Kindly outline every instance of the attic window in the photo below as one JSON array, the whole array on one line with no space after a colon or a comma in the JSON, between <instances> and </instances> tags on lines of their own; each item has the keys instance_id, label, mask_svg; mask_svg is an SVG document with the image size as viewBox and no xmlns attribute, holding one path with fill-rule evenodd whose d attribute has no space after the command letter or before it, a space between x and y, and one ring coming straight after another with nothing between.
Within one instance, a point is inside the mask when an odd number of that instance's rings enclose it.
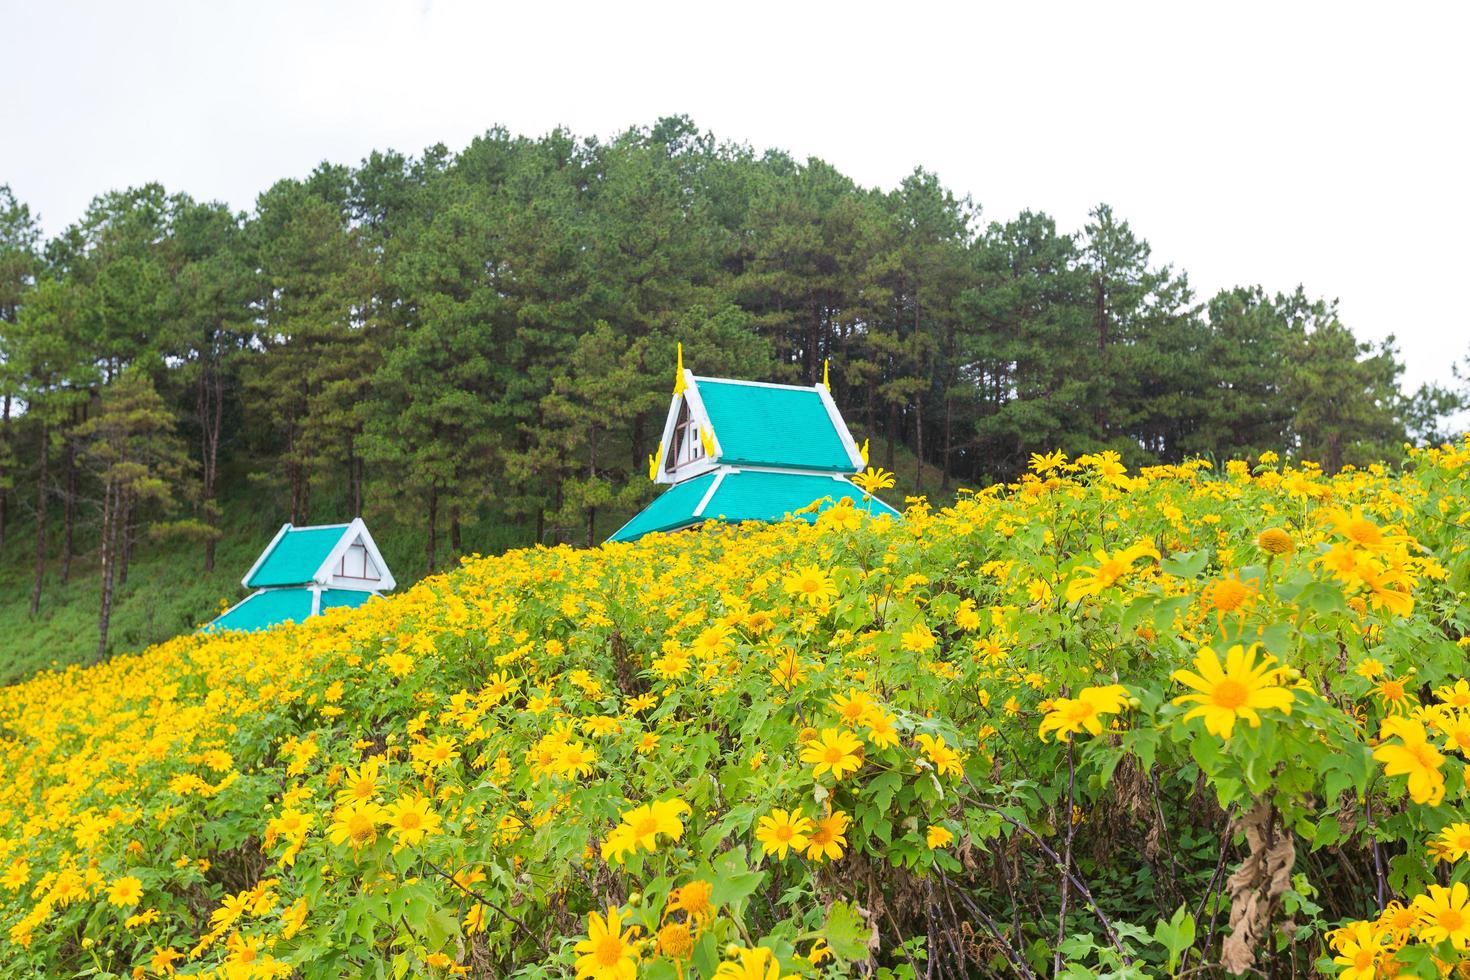
<instances>
[{"instance_id":1,"label":"attic window","mask_svg":"<svg viewBox=\"0 0 1470 980\"><path fill-rule=\"evenodd\" d=\"M670 449L665 465L666 472L672 472L682 466L704 458L704 448L700 435L698 422L690 413L687 400L681 402Z\"/></svg>"},{"instance_id":2,"label":"attic window","mask_svg":"<svg viewBox=\"0 0 1470 980\"><path fill-rule=\"evenodd\" d=\"M368 556L365 545L360 542L355 542L348 549L339 563L336 573L338 577L354 579L376 581L381 578L373 562Z\"/></svg>"}]
</instances>

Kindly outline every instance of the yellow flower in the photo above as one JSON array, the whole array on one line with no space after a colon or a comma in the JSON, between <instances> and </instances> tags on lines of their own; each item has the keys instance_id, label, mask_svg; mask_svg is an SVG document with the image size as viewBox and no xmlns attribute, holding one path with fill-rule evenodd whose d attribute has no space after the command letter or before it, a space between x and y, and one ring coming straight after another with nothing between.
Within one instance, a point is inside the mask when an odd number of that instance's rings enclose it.
<instances>
[{"instance_id":1,"label":"yellow flower","mask_svg":"<svg viewBox=\"0 0 1470 980\"><path fill-rule=\"evenodd\" d=\"M1464 951L1470 948L1470 891L1464 882L1456 882L1449 888L1435 884L1429 886L1426 894L1415 897L1412 906L1418 915L1418 933L1421 940L1432 944L1449 940L1455 949Z\"/></svg>"},{"instance_id":2,"label":"yellow flower","mask_svg":"<svg viewBox=\"0 0 1470 980\"><path fill-rule=\"evenodd\" d=\"M917 653L924 653L936 647L937 640L927 625L920 619L907 631L902 634L901 641L902 650Z\"/></svg>"},{"instance_id":3,"label":"yellow flower","mask_svg":"<svg viewBox=\"0 0 1470 980\"><path fill-rule=\"evenodd\" d=\"M1289 533L1280 527L1268 527L1259 534L1256 540L1258 547L1272 555L1279 556L1292 554L1295 550L1295 542Z\"/></svg>"},{"instance_id":4,"label":"yellow flower","mask_svg":"<svg viewBox=\"0 0 1470 980\"><path fill-rule=\"evenodd\" d=\"M588 938L575 943L574 952L581 954L575 962L576 977L594 980L635 980L640 955L634 941L641 929L633 924L624 929L624 920L618 908L609 906L605 917L595 912L588 913Z\"/></svg>"},{"instance_id":5,"label":"yellow flower","mask_svg":"<svg viewBox=\"0 0 1470 980\"><path fill-rule=\"evenodd\" d=\"M125 876L117 879L113 882L108 891L108 903L117 906L126 906L136 904L141 897L143 890L141 881L133 876Z\"/></svg>"},{"instance_id":6,"label":"yellow flower","mask_svg":"<svg viewBox=\"0 0 1470 980\"><path fill-rule=\"evenodd\" d=\"M774 809L770 815L761 817L756 832L756 838L762 844L764 855L776 854L779 859L785 859L789 849L801 850L808 845L808 836L814 828L812 820L793 811Z\"/></svg>"},{"instance_id":7,"label":"yellow flower","mask_svg":"<svg viewBox=\"0 0 1470 980\"><path fill-rule=\"evenodd\" d=\"M1066 598L1069 603L1076 602L1085 597L1098 595L1132 572L1134 563L1144 557L1160 558L1160 554L1151 541L1145 540L1112 554L1100 549L1094 553L1098 566L1081 566L1076 569L1077 575L1067 586Z\"/></svg>"},{"instance_id":8,"label":"yellow flower","mask_svg":"<svg viewBox=\"0 0 1470 980\"><path fill-rule=\"evenodd\" d=\"M174 962L185 958L185 954L170 947L155 948L153 955L149 961L149 968L156 976L171 976L175 974Z\"/></svg>"},{"instance_id":9,"label":"yellow flower","mask_svg":"<svg viewBox=\"0 0 1470 980\"><path fill-rule=\"evenodd\" d=\"M795 571L783 579L783 587L786 592L815 607L824 607L839 594L835 584L829 574L823 570L814 566L806 566Z\"/></svg>"},{"instance_id":10,"label":"yellow flower","mask_svg":"<svg viewBox=\"0 0 1470 980\"><path fill-rule=\"evenodd\" d=\"M1208 584L1201 592L1201 603L1207 609L1213 609L1222 617L1229 614L1246 612L1255 601L1260 592L1255 580L1243 581L1238 574L1225 576Z\"/></svg>"},{"instance_id":11,"label":"yellow flower","mask_svg":"<svg viewBox=\"0 0 1470 980\"><path fill-rule=\"evenodd\" d=\"M30 865L25 860L17 859L10 864L0 882L9 890L16 891L28 883L30 876Z\"/></svg>"},{"instance_id":12,"label":"yellow flower","mask_svg":"<svg viewBox=\"0 0 1470 980\"><path fill-rule=\"evenodd\" d=\"M940 774L959 776L963 773L962 765L963 757L956 751L947 745L943 735L933 736L922 733L916 736L916 740L923 749L926 756Z\"/></svg>"},{"instance_id":13,"label":"yellow flower","mask_svg":"<svg viewBox=\"0 0 1470 980\"><path fill-rule=\"evenodd\" d=\"M794 975L790 978L781 978L777 957L768 949L761 946L754 949L741 949L737 951L738 962L727 960L720 963L714 975L719 980L794 980Z\"/></svg>"},{"instance_id":14,"label":"yellow flower","mask_svg":"<svg viewBox=\"0 0 1470 980\"><path fill-rule=\"evenodd\" d=\"M1203 716L1207 732L1229 739L1237 720L1244 719L1252 728L1260 725L1259 710L1275 708L1289 715L1295 693L1275 683L1279 672L1271 666L1275 659L1268 655L1257 665L1255 661L1257 646L1253 645L1248 649L1238 644L1228 648L1224 667L1211 647L1202 647L1194 660L1196 671L1175 670L1170 677L1199 692L1178 697L1173 700L1176 705L1191 703L1198 705L1184 715L1184 721Z\"/></svg>"},{"instance_id":15,"label":"yellow flower","mask_svg":"<svg viewBox=\"0 0 1470 980\"><path fill-rule=\"evenodd\" d=\"M1458 710L1470 708L1470 683L1462 678L1457 680L1453 686L1444 685L1435 690L1436 697L1442 702Z\"/></svg>"},{"instance_id":16,"label":"yellow flower","mask_svg":"<svg viewBox=\"0 0 1470 980\"><path fill-rule=\"evenodd\" d=\"M687 960L692 956L695 940L692 921L670 921L663 924L657 931L655 948L658 955L677 961Z\"/></svg>"},{"instance_id":17,"label":"yellow flower","mask_svg":"<svg viewBox=\"0 0 1470 980\"><path fill-rule=\"evenodd\" d=\"M895 484L895 478L894 474L881 468L868 467L864 472L851 477L851 481L865 492L865 496L874 493L878 490L892 488Z\"/></svg>"},{"instance_id":18,"label":"yellow flower","mask_svg":"<svg viewBox=\"0 0 1470 980\"><path fill-rule=\"evenodd\" d=\"M355 800L338 808L334 816L334 821L328 829L329 840L336 846L348 842L354 850L377 840L377 827L382 822L384 812L382 807L370 801Z\"/></svg>"},{"instance_id":19,"label":"yellow flower","mask_svg":"<svg viewBox=\"0 0 1470 980\"><path fill-rule=\"evenodd\" d=\"M856 689L849 689L847 695L834 695L833 705L836 709L840 720L847 725L852 726L862 723L869 713L875 707L874 703L867 693Z\"/></svg>"},{"instance_id":20,"label":"yellow flower","mask_svg":"<svg viewBox=\"0 0 1470 980\"><path fill-rule=\"evenodd\" d=\"M856 772L862 765L862 743L848 730L836 728L826 728L801 751L800 761L814 764L813 778L817 778L827 771L831 772L834 779L839 781L849 772Z\"/></svg>"},{"instance_id":21,"label":"yellow flower","mask_svg":"<svg viewBox=\"0 0 1470 980\"><path fill-rule=\"evenodd\" d=\"M1373 751L1373 758L1385 764L1385 776L1407 775L1407 790L1415 803L1437 805L1442 801L1445 792L1444 779L1440 771L1445 757L1429 743L1426 730L1420 721L1398 717L1390 717L1383 722L1380 733L1380 739L1398 738L1400 742L1382 744Z\"/></svg>"},{"instance_id":22,"label":"yellow flower","mask_svg":"<svg viewBox=\"0 0 1470 980\"><path fill-rule=\"evenodd\" d=\"M384 821L390 828L399 846L418 844L424 837L438 833L441 819L430 807L430 801L423 797L416 795L409 797L402 797L388 806L383 813Z\"/></svg>"},{"instance_id":23,"label":"yellow flower","mask_svg":"<svg viewBox=\"0 0 1470 980\"><path fill-rule=\"evenodd\" d=\"M1385 673L1385 665L1380 661L1372 657L1363 659L1354 669L1354 673L1366 679L1372 679L1381 676Z\"/></svg>"},{"instance_id":24,"label":"yellow flower","mask_svg":"<svg viewBox=\"0 0 1470 980\"><path fill-rule=\"evenodd\" d=\"M1108 685L1100 687L1088 687L1081 690L1075 698L1057 698L1039 726L1038 735L1045 741L1049 732L1056 731L1063 740L1084 730L1094 735L1101 734L1103 716L1121 713L1127 706L1129 693L1122 685Z\"/></svg>"},{"instance_id":25,"label":"yellow flower","mask_svg":"<svg viewBox=\"0 0 1470 980\"><path fill-rule=\"evenodd\" d=\"M845 811L833 811L829 816L817 820L814 829L810 832L806 846L806 858L819 862L825 858L835 860L841 858L846 844L845 831L851 821Z\"/></svg>"},{"instance_id":26,"label":"yellow flower","mask_svg":"<svg viewBox=\"0 0 1470 980\"><path fill-rule=\"evenodd\" d=\"M950 830L940 825L930 825L927 830L926 841L928 848L932 850L947 847L954 841L954 835Z\"/></svg>"},{"instance_id":27,"label":"yellow flower","mask_svg":"<svg viewBox=\"0 0 1470 980\"><path fill-rule=\"evenodd\" d=\"M1440 833L1436 841L1450 861L1460 860L1470 854L1470 823L1458 822L1445 827Z\"/></svg>"},{"instance_id":28,"label":"yellow flower","mask_svg":"<svg viewBox=\"0 0 1470 980\"><path fill-rule=\"evenodd\" d=\"M672 889L664 915L682 911L701 926L707 923L713 918L714 910L711 900L713 893L713 885L706 880L695 879L678 888Z\"/></svg>"},{"instance_id":29,"label":"yellow flower","mask_svg":"<svg viewBox=\"0 0 1470 980\"><path fill-rule=\"evenodd\" d=\"M1355 922L1331 934L1331 943L1337 954L1332 962L1345 968L1338 976L1340 980L1375 980L1377 964L1384 952L1382 938L1373 924L1368 922Z\"/></svg>"},{"instance_id":30,"label":"yellow flower","mask_svg":"<svg viewBox=\"0 0 1470 980\"><path fill-rule=\"evenodd\" d=\"M676 798L641 805L621 814L622 823L611 831L601 846L601 858L622 864L625 855L641 847L651 853L657 849L657 836L662 835L674 840L680 840L684 829L682 817L692 811L686 802Z\"/></svg>"}]
</instances>

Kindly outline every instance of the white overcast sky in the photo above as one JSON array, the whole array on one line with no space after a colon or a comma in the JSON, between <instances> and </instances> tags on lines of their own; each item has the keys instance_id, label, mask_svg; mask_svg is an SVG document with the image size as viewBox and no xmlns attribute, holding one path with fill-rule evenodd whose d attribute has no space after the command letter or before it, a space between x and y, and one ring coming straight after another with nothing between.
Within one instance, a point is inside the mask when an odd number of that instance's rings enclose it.
<instances>
[{"instance_id":1,"label":"white overcast sky","mask_svg":"<svg viewBox=\"0 0 1470 980\"><path fill-rule=\"evenodd\" d=\"M456 150L495 123L532 136L563 124L579 135L606 135L682 112L719 138L823 158L866 185L889 188L920 164L981 205L984 219L1006 219L1025 207L1047 211L1067 230L1081 229L1089 207L1105 200L1153 245L1155 260L1187 270L1198 294L1246 282L1340 299L1343 319L1364 338L1398 335L1409 383L1450 379L1450 364L1470 350L1470 319L1464 295L1470 268L1470 54L1470 4L1144 3L668 3L268 2L0 0L0 179L39 212L50 235L77 219L96 193L150 180L246 211L274 179L304 175L321 160L354 164L375 147L415 152L438 141Z\"/></svg>"}]
</instances>

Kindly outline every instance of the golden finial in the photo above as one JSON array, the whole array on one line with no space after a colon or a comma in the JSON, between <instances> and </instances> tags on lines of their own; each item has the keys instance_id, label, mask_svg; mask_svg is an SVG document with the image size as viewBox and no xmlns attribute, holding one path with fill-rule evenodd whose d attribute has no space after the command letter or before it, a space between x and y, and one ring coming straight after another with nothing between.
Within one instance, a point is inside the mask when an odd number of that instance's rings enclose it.
<instances>
[{"instance_id":1,"label":"golden finial","mask_svg":"<svg viewBox=\"0 0 1470 980\"><path fill-rule=\"evenodd\" d=\"M869 441L866 437L860 449L860 453L863 464L866 468L869 462Z\"/></svg>"},{"instance_id":2,"label":"golden finial","mask_svg":"<svg viewBox=\"0 0 1470 980\"><path fill-rule=\"evenodd\" d=\"M650 481L656 482L658 465L656 456L651 453L648 457L648 473ZM660 443L659 452L662 453L662 443Z\"/></svg>"},{"instance_id":3,"label":"golden finial","mask_svg":"<svg viewBox=\"0 0 1470 980\"><path fill-rule=\"evenodd\" d=\"M684 368L682 360L682 343L676 344L676 379L673 391L674 395L682 394L686 389L686 384L684 374Z\"/></svg>"},{"instance_id":4,"label":"golden finial","mask_svg":"<svg viewBox=\"0 0 1470 980\"><path fill-rule=\"evenodd\" d=\"M827 388L830 392L829 375L829 360L824 358L823 369L823 378L822 383L824 388Z\"/></svg>"}]
</instances>

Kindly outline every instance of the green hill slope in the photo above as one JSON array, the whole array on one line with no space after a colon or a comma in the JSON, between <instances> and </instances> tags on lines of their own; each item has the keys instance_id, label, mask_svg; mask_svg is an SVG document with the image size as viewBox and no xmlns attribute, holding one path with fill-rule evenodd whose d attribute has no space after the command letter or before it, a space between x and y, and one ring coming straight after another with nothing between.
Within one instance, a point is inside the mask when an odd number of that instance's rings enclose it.
<instances>
[{"instance_id":1,"label":"green hill slope","mask_svg":"<svg viewBox=\"0 0 1470 980\"><path fill-rule=\"evenodd\" d=\"M239 581L287 516L263 501L239 473L222 497L223 518L214 571L205 573L201 545L179 540L146 541L140 544L127 582L118 589L110 633L112 652L135 651L192 630L247 594ZM41 610L31 618L28 605L34 566L34 524L21 520L10 525L0 564L0 684L13 682L41 668L86 662L95 656L99 593L95 548L85 530L78 537L80 553L74 558L69 583L60 582L59 524L53 525ZM409 519L373 510L371 501L366 519L402 589L425 575L425 531L417 514ZM463 528L463 554L493 554L534 542L534 528L491 512ZM915 486L915 458L901 448L897 455L898 485L883 496L898 505ZM323 523L349 519L345 503L325 499L312 518ZM953 491L939 491L940 473L925 466L925 487L939 504L953 498ZM598 535L607 536L631 515L609 511L598 519ZM460 557L450 553L441 527L439 568L452 567Z\"/></svg>"}]
</instances>

